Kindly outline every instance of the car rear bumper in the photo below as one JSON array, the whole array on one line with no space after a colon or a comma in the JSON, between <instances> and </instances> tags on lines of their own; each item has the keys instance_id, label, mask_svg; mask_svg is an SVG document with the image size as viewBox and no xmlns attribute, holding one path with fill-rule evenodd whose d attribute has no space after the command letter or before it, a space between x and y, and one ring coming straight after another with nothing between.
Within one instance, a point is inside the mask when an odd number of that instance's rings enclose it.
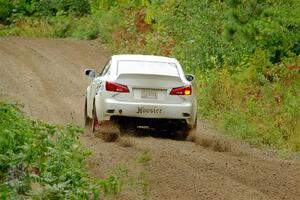
<instances>
[{"instance_id":1,"label":"car rear bumper","mask_svg":"<svg viewBox=\"0 0 300 200\"><path fill-rule=\"evenodd\" d=\"M98 102L96 98L96 105L97 115L99 120L108 120L112 116L117 116L136 117L145 118L168 119L185 119L189 122L192 117L193 109L193 104L189 102L186 102L178 104L151 103L129 102L120 101L113 99L98 100Z\"/></svg>"}]
</instances>

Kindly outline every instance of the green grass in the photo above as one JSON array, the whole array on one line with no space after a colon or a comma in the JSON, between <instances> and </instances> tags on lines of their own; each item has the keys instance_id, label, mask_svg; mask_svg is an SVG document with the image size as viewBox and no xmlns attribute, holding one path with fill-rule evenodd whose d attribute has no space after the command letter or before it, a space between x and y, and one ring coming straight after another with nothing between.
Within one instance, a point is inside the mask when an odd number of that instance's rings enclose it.
<instances>
[{"instance_id":1,"label":"green grass","mask_svg":"<svg viewBox=\"0 0 300 200\"><path fill-rule=\"evenodd\" d=\"M151 160L151 156L149 152L150 151L147 151L143 152L143 154L138 158L137 162L146 166L148 165Z\"/></svg>"},{"instance_id":2,"label":"green grass","mask_svg":"<svg viewBox=\"0 0 300 200\"><path fill-rule=\"evenodd\" d=\"M19 20L15 23L8 26L0 26L0 36L13 36L36 37L58 37L56 38L74 37L80 39L90 40L91 39L96 39L99 35L99 29L97 23L90 23L95 19L91 17L85 17L77 18L70 16L58 13L56 16L52 17L37 18L35 17L25 17Z\"/></svg>"},{"instance_id":3,"label":"green grass","mask_svg":"<svg viewBox=\"0 0 300 200\"><path fill-rule=\"evenodd\" d=\"M131 172L125 167L118 166L108 177L104 179L89 177L87 167L86 159L91 153L82 148L78 138L79 134L82 133L82 129L74 125L69 125L65 127L58 127L58 126L28 119L24 116L20 105L4 102L0 102L0 199L23 199L27 198L34 199L96 199L100 197L105 197L118 196L123 190L131 190L140 191L139 197L144 196L144 190L148 191L146 187L147 183L146 179L140 176L140 173L145 174L144 170L137 174ZM134 183L134 187L130 186Z\"/></svg>"},{"instance_id":4,"label":"green grass","mask_svg":"<svg viewBox=\"0 0 300 200\"><path fill-rule=\"evenodd\" d=\"M300 74L296 71L292 71L287 68L292 63L282 63L274 67L274 71L269 73L274 77L273 81L255 78L260 75L256 73L249 75L248 69L241 69L239 73L232 75L226 69L220 70L212 71L206 76L202 76L198 90L199 108L199 112L203 118L208 119L225 133L247 141L258 146L263 146L287 152L300 152L300 100L299 96L300 90Z\"/></svg>"},{"instance_id":5,"label":"green grass","mask_svg":"<svg viewBox=\"0 0 300 200\"><path fill-rule=\"evenodd\" d=\"M2 199L18 199L27 197L40 198L54 198L58 199L67 198L87 198L91 189L89 183L87 174L85 170L85 159L88 153L82 149L77 139L82 130L76 126L58 127L57 126L27 119L23 115L19 105L0 102L0 190ZM38 186L39 190L34 191L32 186Z\"/></svg>"}]
</instances>

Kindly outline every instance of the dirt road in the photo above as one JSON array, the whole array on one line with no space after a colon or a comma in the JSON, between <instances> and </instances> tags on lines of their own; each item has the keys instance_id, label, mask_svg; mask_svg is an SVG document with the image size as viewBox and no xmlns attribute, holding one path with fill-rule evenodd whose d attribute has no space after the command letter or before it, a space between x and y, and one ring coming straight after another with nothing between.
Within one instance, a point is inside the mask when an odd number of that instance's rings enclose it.
<instances>
[{"instance_id":1,"label":"dirt road","mask_svg":"<svg viewBox=\"0 0 300 200\"><path fill-rule=\"evenodd\" d=\"M81 142L93 151L90 161L90 172L96 176L103 176L114 166L119 162L134 159L147 150L152 159L147 167L150 186L150 194L148 199L248 199L282 199L293 200L300 199L300 161L292 161L280 160L262 152L236 143L220 143L212 149L214 142L209 140L200 145L192 142L145 136L141 137L129 137L131 147L124 147L118 143L106 143L88 133L81 137ZM105 62L109 54L99 41L81 41L70 39L28 39L12 37L0 38L0 99L13 99L24 103L26 113L32 117L50 122L63 124L73 122L82 125L83 108L85 89L89 81L83 74L83 69L88 66L95 68L99 71L101 67ZM201 135L206 130L200 125L197 133L201 141Z\"/></svg>"}]
</instances>

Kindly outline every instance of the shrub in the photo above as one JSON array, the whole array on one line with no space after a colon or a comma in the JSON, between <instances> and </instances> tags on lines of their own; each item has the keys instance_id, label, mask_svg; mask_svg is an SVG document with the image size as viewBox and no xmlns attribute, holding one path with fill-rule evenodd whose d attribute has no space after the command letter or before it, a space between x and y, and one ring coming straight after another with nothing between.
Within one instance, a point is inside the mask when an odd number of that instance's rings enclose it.
<instances>
[{"instance_id":1,"label":"shrub","mask_svg":"<svg viewBox=\"0 0 300 200\"><path fill-rule=\"evenodd\" d=\"M299 135L300 131L300 111L299 107L300 103L299 96L300 89L299 74L297 70L290 70L288 66L292 65L291 60L266 69L260 69L258 63L262 66L268 66L268 59L255 55L248 61L247 67L243 66L233 76L226 69L210 71L206 76L202 76L201 81L202 83L198 91L199 109L202 117L209 119L213 119L219 127L227 133L242 139L247 140L254 144L267 146L288 151L300 151L299 145L300 143Z\"/></svg>"},{"instance_id":2,"label":"shrub","mask_svg":"<svg viewBox=\"0 0 300 200\"><path fill-rule=\"evenodd\" d=\"M81 16L89 13L90 11L90 5L88 0L53 0L49 1L41 1L39 4L41 10L47 15L56 15L58 11L59 12L64 12L68 13L72 15Z\"/></svg>"},{"instance_id":3,"label":"shrub","mask_svg":"<svg viewBox=\"0 0 300 200\"><path fill-rule=\"evenodd\" d=\"M7 24L9 20L9 18L11 15L13 8L13 6L10 1L4 0L0 0L0 23L2 23Z\"/></svg>"},{"instance_id":4,"label":"shrub","mask_svg":"<svg viewBox=\"0 0 300 200\"><path fill-rule=\"evenodd\" d=\"M72 19L67 15L63 12L58 12L55 17L54 17L50 19L50 23L52 24L53 28L53 36L62 38L67 37L70 33L70 31L72 23Z\"/></svg>"},{"instance_id":5,"label":"shrub","mask_svg":"<svg viewBox=\"0 0 300 200\"><path fill-rule=\"evenodd\" d=\"M79 20L73 24L76 24L76 28L75 26L71 33L71 36L76 38L89 40L94 39L96 39L99 35L99 30L98 25L93 19L92 21L90 17L86 17L88 18L83 18L79 19Z\"/></svg>"},{"instance_id":6,"label":"shrub","mask_svg":"<svg viewBox=\"0 0 300 200\"><path fill-rule=\"evenodd\" d=\"M22 114L19 106L15 104L11 104L0 102L0 189L1 193L0 197L3 199L14 199L22 197L23 195L36 196L42 196L45 198L74 198L83 197L87 198L90 190L87 175L84 169L85 165L86 152L82 150L77 139L78 135L82 130L74 126L69 126L65 128L60 128L56 126L26 119ZM36 186L39 190L33 192Z\"/></svg>"},{"instance_id":7,"label":"shrub","mask_svg":"<svg viewBox=\"0 0 300 200\"><path fill-rule=\"evenodd\" d=\"M72 124L66 127L62 127L37 121L33 121L28 119L23 116L20 105L2 102L0 102L0 199L22 199L26 198L39 199L97 199L108 196L118 196L123 190L134 191L137 199L148 194L148 183L145 172L141 171L133 173L127 169L127 165L118 165L114 171L106 179L94 178L89 177L86 164L86 158L90 153L83 149L78 139L79 134L83 131L78 127Z\"/></svg>"}]
</instances>

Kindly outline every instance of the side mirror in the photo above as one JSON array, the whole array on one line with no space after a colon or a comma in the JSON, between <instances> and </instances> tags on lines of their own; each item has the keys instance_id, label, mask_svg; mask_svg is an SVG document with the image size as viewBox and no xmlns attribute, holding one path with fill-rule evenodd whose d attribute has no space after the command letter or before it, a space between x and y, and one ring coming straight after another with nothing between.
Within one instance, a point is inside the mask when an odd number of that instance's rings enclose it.
<instances>
[{"instance_id":1,"label":"side mirror","mask_svg":"<svg viewBox=\"0 0 300 200\"><path fill-rule=\"evenodd\" d=\"M187 74L186 76L185 74L186 79L190 82L192 82L195 78L195 76L191 74Z\"/></svg>"},{"instance_id":2,"label":"side mirror","mask_svg":"<svg viewBox=\"0 0 300 200\"><path fill-rule=\"evenodd\" d=\"M91 78L95 78L96 77L96 73L94 69L85 69L84 71L85 75Z\"/></svg>"}]
</instances>

